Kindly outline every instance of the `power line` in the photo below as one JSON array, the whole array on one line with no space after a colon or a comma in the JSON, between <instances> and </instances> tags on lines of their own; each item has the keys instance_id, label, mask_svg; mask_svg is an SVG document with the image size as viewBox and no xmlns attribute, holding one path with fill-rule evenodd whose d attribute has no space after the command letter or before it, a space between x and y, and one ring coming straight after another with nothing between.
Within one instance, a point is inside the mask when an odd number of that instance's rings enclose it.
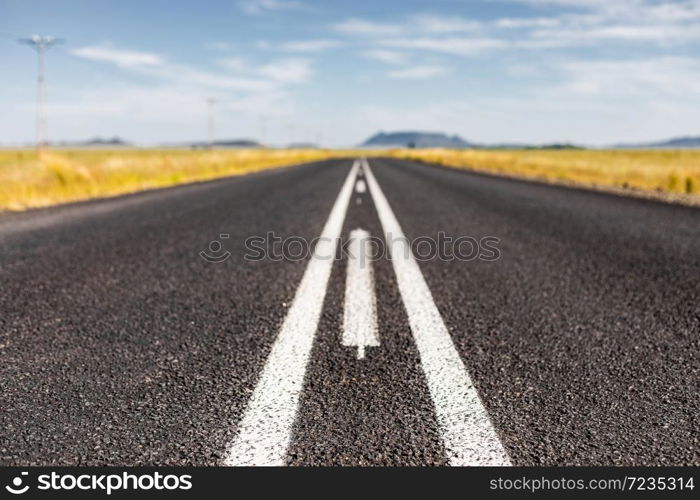
<instances>
[{"instance_id":1,"label":"power line","mask_svg":"<svg viewBox=\"0 0 700 500\"><path fill-rule=\"evenodd\" d=\"M38 57L37 94L36 139L37 142L36 147L39 152L46 146L47 142L46 96L45 63L44 65L45 52L52 46L58 43L62 43L64 40L49 36L32 35L30 38L22 38L18 39L19 43L28 45L36 50Z\"/></svg>"}]
</instances>

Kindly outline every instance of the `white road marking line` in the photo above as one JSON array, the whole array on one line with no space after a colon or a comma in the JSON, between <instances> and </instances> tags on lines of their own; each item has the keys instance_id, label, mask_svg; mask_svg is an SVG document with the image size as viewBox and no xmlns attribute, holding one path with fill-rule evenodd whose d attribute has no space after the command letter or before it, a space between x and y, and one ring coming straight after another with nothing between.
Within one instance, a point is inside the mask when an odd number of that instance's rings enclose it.
<instances>
[{"instance_id":1,"label":"white road marking line","mask_svg":"<svg viewBox=\"0 0 700 500\"><path fill-rule=\"evenodd\" d=\"M359 165L356 160L340 191L317 244L277 337L237 430L237 436L228 451L224 465L267 465L271 466L284 465L306 370L317 328L338 243Z\"/></svg>"},{"instance_id":2,"label":"white road marking line","mask_svg":"<svg viewBox=\"0 0 700 500\"><path fill-rule=\"evenodd\" d=\"M369 167L369 163L363 158L363 170L384 231L399 289L405 305L410 325L434 406L444 445L450 465L461 466L471 465L488 466L501 466L510 465L509 457L500 441L466 369L455 347L418 265L412 255L410 246L386 198Z\"/></svg>"},{"instance_id":3,"label":"white road marking line","mask_svg":"<svg viewBox=\"0 0 700 500\"><path fill-rule=\"evenodd\" d=\"M364 180L360 179L358 179L355 188L356 192L361 194L366 192L366 184Z\"/></svg>"},{"instance_id":4,"label":"white road marking line","mask_svg":"<svg viewBox=\"0 0 700 500\"><path fill-rule=\"evenodd\" d=\"M354 229L350 234L345 292L344 313L342 340L343 346L354 346L358 347L357 359L364 359L366 346L380 346L378 334L376 297L373 272L370 251L370 234L362 229Z\"/></svg>"}]
</instances>

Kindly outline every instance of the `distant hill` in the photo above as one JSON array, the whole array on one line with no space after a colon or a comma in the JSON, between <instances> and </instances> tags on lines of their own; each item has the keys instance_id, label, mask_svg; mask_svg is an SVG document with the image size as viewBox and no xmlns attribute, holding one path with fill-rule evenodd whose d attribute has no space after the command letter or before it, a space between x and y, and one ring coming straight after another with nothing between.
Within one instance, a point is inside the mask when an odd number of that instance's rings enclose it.
<instances>
[{"instance_id":1,"label":"distant hill","mask_svg":"<svg viewBox=\"0 0 700 500\"><path fill-rule=\"evenodd\" d=\"M254 140L246 139L233 139L229 140L216 140L213 144L214 147L219 148L256 148L261 147L261 144ZM209 148L209 142L194 142L187 145L195 149Z\"/></svg>"},{"instance_id":2,"label":"distant hill","mask_svg":"<svg viewBox=\"0 0 700 500\"><path fill-rule=\"evenodd\" d=\"M62 141L54 142L49 145L64 148L99 148L103 147L105 148L132 147L133 144L115 136L111 138L94 137L94 138L82 141ZM263 147L257 141L249 139L229 139L227 140L218 140L214 142L214 147L219 148L254 148ZM163 143L157 146L164 147L203 149L209 147L209 143L204 141L198 142Z\"/></svg>"},{"instance_id":3,"label":"distant hill","mask_svg":"<svg viewBox=\"0 0 700 500\"><path fill-rule=\"evenodd\" d=\"M700 137L696 136L697 137L686 136L688 137L678 137L662 141L645 143L623 144L616 145L617 148L630 149L636 149L655 148L662 149L667 148L671 149L678 148L700 148Z\"/></svg>"},{"instance_id":4,"label":"distant hill","mask_svg":"<svg viewBox=\"0 0 700 500\"><path fill-rule=\"evenodd\" d=\"M64 141L53 143L51 144L58 147L79 147L77 148L86 147L126 147L131 146L131 144L118 137L107 138L95 137L84 141Z\"/></svg>"},{"instance_id":5,"label":"distant hill","mask_svg":"<svg viewBox=\"0 0 700 500\"><path fill-rule=\"evenodd\" d=\"M83 144L87 146L127 146L131 144L118 137L106 138L96 137L84 142Z\"/></svg>"},{"instance_id":6,"label":"distant hill","mask_svg":"<svg viewBox=\"0 0 700 500\"><path fill-rule=\"evenodd\" d=\"M443 133L407 131L385 133L380 131L360 145L366 147L393 147L416 148L453 148L457 149L464 148L503 149L582 149L580 145L565 143L557 143L537 145L533 144L504 143L498 144L478 144L467 141L456 135L449 136Z\"/></svg>"},{"instance_id":7,"label":"distant hill","mask_svg":"<svg viewBox=\"0 0 700 500\"><path fill-rule=\"evenodd\" d=\"M457 135L449 135L438 132L398 131L396 132L380 132L372 136L362 143L360 147L388 148L392 147L413 148L449 148L460 149L464 148L493 149L586 149L587 146L567 142L538 144L530 143L514 143L506 142L500 143L480 144L467 141ZM655 141L635 143L620 143L602 147L616 149L689 149L700 148L700 136L683 136L660 141ZM115 136L110 138L98 136L87 140L79 141L58 141L50 143L51 146L62 148L121 148L134 147L134 144ZM252 139L227 139L215 141L214 148L260 148L265 146ZM201 149L209 148L209 144L205 140L195 142L161 143L160 147L166 147ZM285 146L289 148L315 148L320 146L312 143L294 143Z\"/></svg>"},{"instance_id":8,"label":"distant hill","mask_svg":"<svg viewBox=\"0 0 700 500\"><path fill-rule=\"evenodd\" d=\"M411 131L399 131L397 132L379 132L368 139L360 146L381 148L392 147L417 148L456 148L505 149L544 149L548 150L565 149L586 149L586 147L578 144L566 143L533 144L521 143L510 143L478 144L467 141L457 135L449 136L443 133ZM616 149L667 149L700 148L700 136L675 137L667 140L642 143L624 143L616 144L606 147Z\"/></svg>"},{"instance_id":9,"label":"distant hill","mask_svg":"<svg viewBox=\"0 0 700 500\"><path fill-rule=\"evenodd\" d=\"M401 131L388 133L380 132L369 138L361 144L361 146L370 147L396 147L419 148L444 147L447 148L467 148L476 146L455 135L451 136L441 133L410 131Z\"/></svg>"}]
</instances>

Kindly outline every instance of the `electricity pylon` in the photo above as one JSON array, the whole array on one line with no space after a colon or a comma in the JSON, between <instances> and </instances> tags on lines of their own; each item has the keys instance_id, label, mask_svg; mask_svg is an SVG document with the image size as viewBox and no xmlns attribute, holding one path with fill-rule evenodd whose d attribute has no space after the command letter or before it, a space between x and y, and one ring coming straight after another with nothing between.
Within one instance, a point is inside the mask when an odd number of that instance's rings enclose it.
<instances>
[{"instance_id":1,"label":"electricity pylon","mask_svg":"<svg viewBox=\"0 0 700 500\"><path fill-rule=\"evenodd\" d=\"M29 38L23 38L18 40L20 43L28 45L36 50L38 57L37 97L36 120L36 147L39 152L46 146L47 142L46 96L46 86L44 62L46 50L57 43L61 43L63 40L50 36L33 35Z\"/></svg>"}]
</instances>

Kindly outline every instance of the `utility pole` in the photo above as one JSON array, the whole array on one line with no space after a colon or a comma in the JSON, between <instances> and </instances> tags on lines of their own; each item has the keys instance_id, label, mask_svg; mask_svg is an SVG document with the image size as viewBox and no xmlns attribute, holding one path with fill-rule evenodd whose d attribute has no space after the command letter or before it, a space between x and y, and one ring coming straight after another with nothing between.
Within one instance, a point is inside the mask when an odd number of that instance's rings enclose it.
<instances>
[{"instance_id":1,"label":"utility pole","mask_svg":"<svg viewBox=\"0 0 700 500\"><path fill-rule=\"evenodd\" d=\"M212 150L214 146L215 140L215 136L214 105L216 104L217 100L213 98L208 98L206 99L208 106L208 149Z\"/></svg>"},{"instance_id":2,"label":"utility pole","mask_svg":"<svg viewBox=\"0 0 700 500\"><path fill-rule=\"evenodd\" d=\"M63 40L50 36L33 35L29 38L18 39L19 43L28 45L36 50L38 57L37 97L36 124L36 142L37 151L40 153L47 144L47 136L46 101L46 87L44 62L46 50L57 43L61 43Z\"/></svg>"}]
</instances>

